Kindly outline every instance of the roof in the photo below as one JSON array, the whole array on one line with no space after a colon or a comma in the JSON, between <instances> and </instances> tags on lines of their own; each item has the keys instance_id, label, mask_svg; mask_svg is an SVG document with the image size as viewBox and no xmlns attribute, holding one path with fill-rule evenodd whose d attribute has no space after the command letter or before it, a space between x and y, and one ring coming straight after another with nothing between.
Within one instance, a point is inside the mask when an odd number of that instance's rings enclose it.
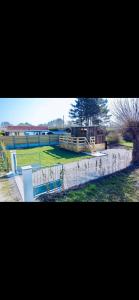
<instances>
[{"instance_id":1,"label":"roof","mask_svg":"<svg viewBox=\"0 0 139 300\"><path fill-rule=\"evenodd\" d=\"M93 128L100 127L98 128L103 127L105 126L99 125L94 125L96 124L89 126L82 125L82 126L75 125L77 126L71 126L71 128Z\"/></svg>"},{"instance_id":2,"label":"roof","mask_svg":"<svg viewBox=\"0 0 139 300\"><path fill-rule=\"evenodd\" d=\"M8 126L7 125L6 130L11 131L25 131L23 130L27 131L31 131L34 130L32 131L38 130L42 131L43 130L48 130L48 127L46 126Z\"/></svg>"}]
</instances>

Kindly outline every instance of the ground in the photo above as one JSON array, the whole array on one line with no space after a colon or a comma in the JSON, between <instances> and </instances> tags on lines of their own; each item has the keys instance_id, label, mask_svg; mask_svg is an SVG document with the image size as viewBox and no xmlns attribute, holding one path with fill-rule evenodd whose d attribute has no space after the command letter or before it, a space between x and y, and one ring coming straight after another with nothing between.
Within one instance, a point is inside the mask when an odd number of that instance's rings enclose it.
<instances>
[{"instance_id":1,"label":"ground","mask_svg":"<svg viewBox=\"0 0 139 300\"><path fill-rule=\"evenodd\" d=\"M108 148L112 149L115 148L113 149L122 148L129 150L132 150L133 148L133 143L132 142L128 142L124 140L120 140L120 142L118 143L109 143Z\"/></svg>"},{"instance_id":2,"label":"ground","mask_svg":"<svg viewBox=\"0 0 139 300\"><path fill-rule=\"evenodd\" d=\"M126 170L121 171L117 174L111 175L107 177L98 179L98 180L91 183L84 184L83 186L75 190L65 192L61 195L56 194L55 198L53 195L47 196L41 196L39 197L40 201L45 201L68 202L139 202L139 167L131 167Z\"/></svg>"},{"instance_id":3,"label":"ground","mask_svg":"<svg viewBox=\"0 0 139 300\"><path fill-rule=\"evenodd\" d=\"M56 196L54 201L77 202L81 201L82 202L88 201L89 202L130 202L128 201L139 202L139 167L126 170L114 175L104 178L99 179L95 182L89 183L78 189L64 193L62 197ZM43 166L56 164L61 163L63 164L80 160L89 157L83 154L79 154L55 147L45 146L47 147L40 147L31 149L19 150L16 151L18 155L18 164L23 166L24 165L41 163ZM0 201L4 202L13 201L21 201L20 195L13 178L0 177ZM133 145L127 142L123 142L119 147L125 147L131 149ZM48 198L43 199L42 197L41 201L48 201Z\"/></svg>"},{"instance_id":4,"label":"ground","mask_svg":"<svg viewBox=\"0 0 139 300\"><path fill-rule=\"evenodd\" d=\"M77 153L65 150L58 147L49 146L45 146L43 147L32 148L30 149L16 150L17 156L17 165L19 166L23 166L33 164L40 164L43 166L45 166L57 164L63 164L72 162L80 160L91 156L84 155L86 154Z\"/></svg>"},{"instance_id":5,"label":"ground","mask_svg":"<svg viewBox=\"0 0 139 300\"><path fill-rule=\"evenodd\" d=\"M8 179L5 175L7 174L1 174L0 179L0 202L17 202L22 201L21 198L20 194L16 185L13 177L9 178Z\"/></svg>"},{"instance_id":6,"label":"ground","mask_svg":"<svg viewBox=\"0 0 139 300\"><path fill-rule=\"evenodd\" d=\"M119 144L119 145L123 146L128 149L132 149L133 147L133 143L132 142L128 142L124 140L121 140Z\"/></svg>"},{"instance_id":7,"label":"ground","mask_svg":"<svg viewBox=\"0 0 139 300\"><path fill-rule=\"evenodd\" d=\"M62 149L57 146L43 146L45 147L40 147L32 148L28 149L16 150L17 156L17 165L19 166L23 166L33 164L40 164L43 166L58 164L63 164L72 162L80 160L89 157L91 157L81 153L77 153L63 149ZM120 146L128 149L132 149L133 145L134 144L129 142L123 141L122 140L118 146L117 144L118 148Z\"/></svg>"}]
</instances>

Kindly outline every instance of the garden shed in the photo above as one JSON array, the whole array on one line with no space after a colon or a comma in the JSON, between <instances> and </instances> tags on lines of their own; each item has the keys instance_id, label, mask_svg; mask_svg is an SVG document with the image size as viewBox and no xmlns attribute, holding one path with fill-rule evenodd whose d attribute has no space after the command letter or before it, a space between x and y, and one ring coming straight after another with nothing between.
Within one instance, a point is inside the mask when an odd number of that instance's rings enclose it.
<instances>
[{"instance_id":1,"label":"garden shed","mask_svg":"<svg viewBox=\"0 0 139 300\"><path fill-rule=\"evenodd\" d=\"M90 152L100 150L104 150L105 148L105 142L106 132L104 128L96 126L79 127L75 126L77 127L71 127L71 136L69 137L60 137L59 139L59 143L60 147L71 151L80 152Z\"/></svg>"},{"instance_id":2,"label":"garden shed","mask_svg":"<svg viewBox=\"0 0 139 300\"><path fill-rule=\"evenodd\" d=\"M105 143L106 131L105 129L99 126L85 126L87 127L81 126L83 127L71 127L71 136L74 137L86 137L89 143L90 139L90 137L95 137L95 142L96 144L100 144Z\"/></svg>"}]
</instances>

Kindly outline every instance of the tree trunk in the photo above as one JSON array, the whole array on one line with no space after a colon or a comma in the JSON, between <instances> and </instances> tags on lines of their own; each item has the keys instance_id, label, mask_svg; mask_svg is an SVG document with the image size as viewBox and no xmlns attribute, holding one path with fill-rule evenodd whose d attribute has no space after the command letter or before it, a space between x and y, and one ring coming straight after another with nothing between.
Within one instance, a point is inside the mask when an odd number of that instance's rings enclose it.
<instances>
[{"instance_id":1,"label":"tree trunk","mask_svg":"<svg viewBox=\"0 0 139 300\"><path fill-rule=\"evenodd\" d=\"M132 161L134 163L139 163L139 132L136 136L136 137L133 141L133 146Z\"/></svg>"}]
</instances>

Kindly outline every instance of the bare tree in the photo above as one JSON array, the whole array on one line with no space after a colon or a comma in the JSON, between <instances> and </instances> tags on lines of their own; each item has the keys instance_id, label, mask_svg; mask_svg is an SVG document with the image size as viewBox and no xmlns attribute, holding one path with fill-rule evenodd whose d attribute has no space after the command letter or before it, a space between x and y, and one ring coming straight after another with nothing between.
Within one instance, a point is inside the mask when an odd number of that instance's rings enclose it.
<instances>
[{"instance_id":1,"label":"bare tree","mask_svg":"<svg viewBox=\"0 0 139 300\"><path fill-rule=\"evenodd\" d=\"M135 163L139 163L139 98L120 98L115 101L113 110L113 114L115 118L115 120L118 125L122 130L123 133L129 132L132 137L133 141L133 150L132 161Z\"/></svg>"}]
</instances>

